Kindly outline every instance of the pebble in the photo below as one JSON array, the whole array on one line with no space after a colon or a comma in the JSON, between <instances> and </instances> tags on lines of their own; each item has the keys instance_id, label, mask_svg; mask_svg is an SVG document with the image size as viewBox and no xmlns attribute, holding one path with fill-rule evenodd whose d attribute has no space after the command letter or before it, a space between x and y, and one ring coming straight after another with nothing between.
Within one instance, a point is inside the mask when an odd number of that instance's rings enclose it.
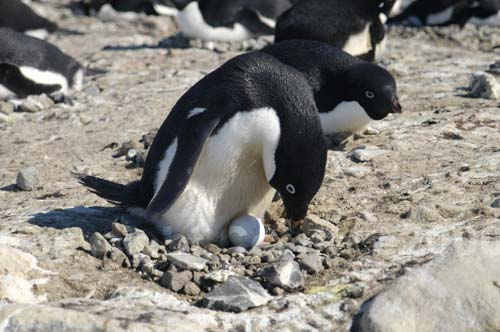
<instances>
[{"instance_id":1,"label":"pebble","mask_svg":"<svg viewBox=\"0 0 500 332\"><path fill-rule=\"evenodd\" d=\"M119 249L114 247L110 250L109 259L117 264L117 265L125 267L129 267L131 265L125 253Z\"/></svg>"},{"instance_id":2,"label":"pebble","mask_svg":"<svg viewBox=\"0 0 500 332\"><path fill-rule=\"evenodd\" d=\"M185 269L189 270L200 271L204 269L208 261L208 260L188 254L178 252L180 253L172 253L167 255L168 259L172 264L181 269Z\"/></svg>"},{"instance_id":3,"label":"pebble","mask_svg":"<svg viewBox=\"0 0 500 332\"><path fill-rule=\"evenodd\" d=\"M201 290L197 284L191 281L190 281L186 283L183 288L183 292L187 295L195 296L200 294L201 292Z\"/></svg>"},{"instance_id":4,"label":"pebble","mask_svg":"<svg viewBox=\"0 0 500 332\"><path fill-rule=\"evenodd\" d=\"M429 206L419 206L415 207L412 207L403 217L413 222L425 223L434 222L438 222L443 219L436 208Z\"/></svg>"},{"instance_id":5,"label":"pebble","mask_svg":"<svg viewBox=\"0 0 500 332\"><path fill-rule=\"evenodd\" d=\"M38 96L29 96L24 100L20 106L20 111L25 112L33 113L41 111L46 110L54 106L54 104L53 100L49 98L46 94L42 94Z\"/></svg>"},{"instance_id":6,"label":"pebble","mask_svg":"<svg viewBox=\"0 0 500 332\"><path fill-rule=\"evenodd\" d=\"M200 305L209 309L236 312L240 312L245 311L251 308L262 306L271 300L272 298L262 286L257 282L246 277L232 276L223 284L217 286L200 301Z\"/></svg>"},{"instance_id":7,"label":"pebble","mask_svg":"<svg viewBox=\"0 0 500 332\"><path fill-rule=\"evenodd\" d=\"M147 235L143 232L141 231L136 231L133 233L127 234L123 240L123 244L125 251L127 255L132 256L137 253L141 252L148 243L149 245L149 239Z\"/></svg>"},{"instance_id":8,"label":"pebble","mask_svg":"<svg viewBox=\"0 0 500 332\"><path fill-rule=\"evenodd\" d=\"M243 254L247 253L247 251L244 247L238 246L234 247L232 247L228 249L228 252L231 254Z\"/></svg>"},{"instance_id":9,"label":"pebble","mask_svg":"<svg viewBox=\"0 0 500 332\"><path fill-rule=\"evenodd\" d=\"M493 75L483 72L477 72L472 74L470 80L469 85L470 95L475 98L494 99L500 99L500 84Z\"/></svg>"},{"instance_id":10,"label":"pebble","mask_svg":"<svg viewBox=\"0 0 500 332\"><path fill-rule=\"evenodd\" d=\"M14 112L15 108L15 107L12 103L5 101L0 101L0 113L5 113L3 114L8 115Z\"/></svg>"},{"instance_id":11,"label":"pebble","mask_svg":"<svg viewBox=\"0 0 500 332\"><path fill-rule=\"evenodd\" d=\"M377 149L372 148L368 149L358 149L360 148L353 150L352 156L353 160L359 162L367 162L372 160L378 157L389 154L392 151L376 148Z\"/></svg>"},{"instance_id":12,"label":"pebble","mask_svg":"<svg viewBox=\"0 0 500 332\"><path fill-rule=\"evenodd\" d=\"M12 122L12 118L7 114L0 112L0 125L1 123L5 123L7 124Z\"/></svg>"},{"instance_id":13,"label":"pebble","mask_svg":"<svg viewBox=\"0 0 500 332\"><path fill-rule=\"evenodd\" d=\"M320 230L324 231L326 234L330 233L333 237L337 237L339 232L337 226L315 215L308 215L305 219L303 225L303 230L304 234L311 236L313 235L315 231Z\"/></svg>"},{"instance_id":14,"label":"pebble","mask_svg":"<svg viewBox=\"0 0 500 332\"><path fill-rule=\"evenodd\" d=\"M16 184L21 190L26 191L31 191L35 189L39 183L39 174L35 167L30 166L18 172L16 179Z\"/></svg>"},{"instance_id":15,"label":"pebble","mask_svg":"<svg viewBox=\"0 0 500 332\"><path fill-rule=\"evenodd\" d=\"M361 166L352 166L347 168L343 170L344 175L360 179L364 177L370 171L368 168Z\"/></svg>"},{"instance_id":16,"label":"pebble","mask_svg":"<svg viewBox=\"0 0 500 332\"><path fill-rule=\"evenodd\" d=\"M271 284L283 288L287 290L293 290L302 289L305 284L305 280L298 263L293 260L288 254L285 254L276 261L269 264L263 268L259 271L259 275L269 282Z\"/></svg>"},{"instance_id":17,"label":"pebble","mask_svg":"<svg viewBox=\"0 0 500 332\"><path fill-rule=\"evenodd\" d=\"M139 268L144 258L147 257L145 254L141 253L134 253L136 254L132 255L132 267L136 269Z\"/></svg>"},{"instance_id":18,"label":"pebble","mask_svg":"<svg viewBox=\"0 0 500 332\"><path fill-rule=\"evenodd\" d=\"M190 251L190 246L188 241L186 237L181 235L182 236L178 236L172 240L172 242L168 245L168 249L171 251L177 251L189 253Z\"/></svg>"},{"instance_id":19,"label":"pebble","mask_svg":"<svg viewBox=\"0 0 500 332\"><path fill-rule=\"evenodd\" d=\"M205 249L209 252L214 254L218 254L222 251L221 250L217 245L213 244L208 244Z\"/></svg>"},{"instance_id":20,"label":"pebble","mask_svg":"<svg viewBox=\"0 0 500 332\"><path fill-rule=\"evenodd\" d=\"M90 238L91 252L91 253L94 257L101 258L101 259L105 257L108 252L112 250L111 246L101 233L94 232Z\"/></svg>"},{"instance_id":21,"label":"pebble","mask_svg":"<svg viewBox=\"0 0 500 332\"><path fill-rule=\"evenodd\" d=\"M300 267L305 270L309 273L312 274L316 274L324 269L323 264L323 260L319 253L311 253L299 261Z\"/></svg>"},{"instance_id":22,"label":"pebble","mask_svg":"<svg viewBox=\"0 0 500 332\"><path fill-rule=\"evenodd\" d=\"M161 281L161 285L166 287L175 292L180 291L187 283L191 281L192 277L192 271L172 272L168 271L163 274Z\"/></svg>"},{"instance_id":23,"label":"pebble","mask_svg":"<svg viewBox=\"0 0 500 332\"><path fill-rule=\"evenodd\" d=\"M146 245L142 251L145 254L149 256L154 259L158 259L159 257L159 250L153 243L155 243L157 242L153 242L149 245ZM159 245L158 246L159 248Z\"/></svg>"},{"instance_id":24,"label":"pebble","mask_svg":"<svg viewBox=\"0 0 500 332\"><path fill-rule=\"evenodd\" d=\"M378 221L377 217L373 214L369 212L365 211L364 211L362 212L361 213L361 217L366 221L370 223L377 223Z\"/></svg>"},{"instance_id":25,"label":"pebble","mask_svg":"<svg viewBox=\"0 0 500 332\"><path fill-rule=\"evenodd\" d=\"M128 231L126 226L122 224L117 222L113 222L112 225L112 233L118 237L123 238L128 235Z\"/></svg>"},{"instance_id":26,"label":"pebble","mask_svg":"<svg viewBox=\"0 0 500 332\"><path fill-rule=\"evenodd\" d=\"M491 207L494 208L500 208L500 199L497 199L491 203Z\"/></svg>"},{"instance_id":27,"label":"pebble","mask_svg":"<svg viewBox=\"0 0 500 332\"><path fill-rule=\"evenodd\" d=\"M298 235L294 238L294 243L301 246L307 247L312 245L312 243L306 234L303 233Z\"/></svg>"}]
</instances>

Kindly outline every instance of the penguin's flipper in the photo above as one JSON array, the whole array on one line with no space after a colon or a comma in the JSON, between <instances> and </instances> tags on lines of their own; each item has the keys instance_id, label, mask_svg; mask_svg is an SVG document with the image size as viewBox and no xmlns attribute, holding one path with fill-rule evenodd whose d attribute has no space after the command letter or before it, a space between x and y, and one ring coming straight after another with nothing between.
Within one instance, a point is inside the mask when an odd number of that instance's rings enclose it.
<instances>
[{"instance_id":1,"label":"penguin's flipper","mask_svg":"<svg viewBox=\"0 0 500 332\"><path fill-rule=\"evenodd\" d=\"M219 123L219 118L213 118L208 114L202 113L187 119L185 126L179 133L176 139L173 157L168 169L166 176L161 186L152 199L146 209L146 216L154 216L159 214L163 214L168 211L185 189L194 170L199 157L207 140Z\"/></svg>"}]
</instances>

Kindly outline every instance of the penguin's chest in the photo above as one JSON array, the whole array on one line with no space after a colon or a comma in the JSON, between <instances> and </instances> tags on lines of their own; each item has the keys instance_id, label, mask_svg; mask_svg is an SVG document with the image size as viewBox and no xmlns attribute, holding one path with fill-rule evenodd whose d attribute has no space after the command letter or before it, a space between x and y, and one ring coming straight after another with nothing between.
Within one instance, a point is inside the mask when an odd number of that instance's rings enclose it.
<instances>
[{"instance_id":1,"label":"penguin's chest","mask_svg":"<svg viewBox=\"0 0 500 332\"><path fill-rule=\"evenodd\" d=\"M357 102L351 101L349 102L342 102L335 107L332 111L328 112L320 113L320 118L323 130L323 132L327 135L338 133L351 133L359 131L363 129L372 121L362 106Z\"/></svg>"},{"instance_id":2,"label":"penguin's chest","mask_svg":"<svg viewBox=\"0 0 500 332\"><path fill-rule=\"evenodd\" d=\"M367 24L365 28L358 32L351 34L344 45L343 48L344 51L354 56L357 56L368 53L372 49L371 43L370 30L370 24Z\"/></svg>"},{"instance_id":3,"label":"penguin's chest","mask_svg":"<svg viewBox=\"0 0 500 332\"><path fill-rule=\"evenodd\" d=\"M223 126L216 135L209 138L199 158L193 173L185 190L171 208L159 219L154 221L159 230L167 236L180 233L203 242L211 242L218 241L222 233L232 220L241 215L251 214L260 218L271 202L274 192L267 181L262 157L264 148L258 138L263 136L261 129L266 127L270 130L275 130L275 123L270 122L265 125L265 118L257 110L246 114L242 113L236 116ZM261 128L255 127L252 123L259 117L264 121Z\"/></svg>"},{"instance_id":4,"label":"penguin's chest","mask_svg":"<svg viewBox=\"0 0 500 332\"><path fill-rule=\"evenodd\" d=\"M235 23L232 27L214 27L208 24L203 17L197 2L191 2L191 3L178 13L176 20L180 29L187 37L198 38L205 40L228 41L242 41L250 38L253 36L251 32L239 23Z\"/></svg>"}]
</instances>

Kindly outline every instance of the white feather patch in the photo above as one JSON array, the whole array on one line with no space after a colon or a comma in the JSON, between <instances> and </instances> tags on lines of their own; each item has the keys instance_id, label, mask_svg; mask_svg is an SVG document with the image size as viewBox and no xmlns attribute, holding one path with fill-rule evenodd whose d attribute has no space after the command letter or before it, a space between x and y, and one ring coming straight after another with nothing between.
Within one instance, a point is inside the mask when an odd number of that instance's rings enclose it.
<instances>
[{"instance_id":1,"label":"white feather patch","mask_svg":"<svg viewBox=\"0 0 500 332\"><path fill-rule=\"evenodd\" d=\"M347 132L355 132L360 130L367 126L372 120L362 106L357 101L351 101L349 102L343 102L339 104L331 111L327 113L320 113L320 118L323 130L325 134L329 134Z\"/></svg>"},{"instance_id":2,"label":"white feather patch","mask_svg":"<svg viewBox=\"0 0 500 332\"><path fill-rule=\"evenodd\" d=\"M179 11L175 8L162 5L158 4L155 4L153 5L155 10L159 15L170 16L175 16L177 15Z\"/></svg>"},{"instance_id":3,"label":"white feather patch","mask_svg":"<svg viewBox=\"0 0 500 332\"><path fill-rule=\"evenodd\" d=\"M49 71L42 71L36 68L24 66L19 68L22 75L34 82L40 84L50 85L57 84L61 85L61 92L66 93L68 92L68 82L66 78L61 74Z\"/></svg>"},{"instance_id":4,"label":"white feather patch","mask_svg":"<svg viewBox=\"0 0 500 332\"><path fill-rule=\"evenodd\" d=\"M167 149L165 153L164 158L159 162L158 169L155 181L155 197L160 189L163 183L167 178L171 165L176 153L178 140L177 141L177 137Z\"/></svg>"},{"instance_id":5,"label":"white feather patch","mask_svg":"<svg viewBox=\"0 0 500 332\"><path fill-rule=\"evenodd\" d=\"M36 29L34 30L28 30L24 32L26 35L39 39L44 40L48 37L49 33L46 29Z\"/></svg>"},{"instance_id":6,"label":"white feather patch","mask_svg":"<svg viewBox=\"0 0 500 332\"><path fill-rule=\"evenodd\" d=\"M202 108L195 108L191 110L188 115L187 118L188 119L195 116L200 114L206 111L208 109Z\"/></svg>"},{"instance_id":7,"label":"white feather patch","mask_svg":"<svg viewBox=\"0 0 500 332\"><path fill-rule=\"evenodd\" d=\"M176 20L183 34L191 38L198 38L209 41L213 40L220 41L241 41L249 39L253 36L245 27L238 23L235 23L232 28L222 27L213 27L206 23L199 8L197 0L189 4L181 11L177 15Z\"/></svg>"},{"instance_id":8,"label":"white feather patch","mask_svg":"<svg viewBox=\"0 0 500 332\"><path fill-rule=\"evenodd\" d=\"M267 25L269 27L273 29L276 27L276 22L275 20L264 16L258 12L257 11L257 15L260 21Z\"/></svg>"},{"instance_id":9,"label":"white feather patch","mask_svg":"<svg viewBox=\"0 0 500 332\"><path fill-rule=\"evenodd\" d=\"M358 56L367 53L372 49L371 44L371 39L369 31L370 25L371 24L367 24L365 28L360 32L356 34L351 35L346 43L343 47L344 51L354 56Z\"/></svg>"}]
</instances>

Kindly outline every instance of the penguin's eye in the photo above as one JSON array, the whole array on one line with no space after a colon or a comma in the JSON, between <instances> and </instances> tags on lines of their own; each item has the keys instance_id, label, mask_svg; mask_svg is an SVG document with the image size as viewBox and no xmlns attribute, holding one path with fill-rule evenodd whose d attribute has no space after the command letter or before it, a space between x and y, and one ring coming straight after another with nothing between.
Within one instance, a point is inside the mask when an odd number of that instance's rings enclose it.
<instances>
[{"instance_id":1,"label":"penguin's eye","mask_svg":"<svg viewBox=\"0 0 500 332\"><path fill-rule=\"evenodd\" d=\"M296 193L296 189L295 188L292 184L288 184L286 187L286 189L289 193L293 195L294 194Z\"/></svg>"},{"instance_id":2,"label":"penguin's eye","mask_svg":"<svg viewBox=\"0 0 500 332\"><path fill-rule=\"evenodd\" d=\"M375 96L375 94L371 91L366 91L365 94L368 99L373 99Z\"/></svg>"}]
</instances>

